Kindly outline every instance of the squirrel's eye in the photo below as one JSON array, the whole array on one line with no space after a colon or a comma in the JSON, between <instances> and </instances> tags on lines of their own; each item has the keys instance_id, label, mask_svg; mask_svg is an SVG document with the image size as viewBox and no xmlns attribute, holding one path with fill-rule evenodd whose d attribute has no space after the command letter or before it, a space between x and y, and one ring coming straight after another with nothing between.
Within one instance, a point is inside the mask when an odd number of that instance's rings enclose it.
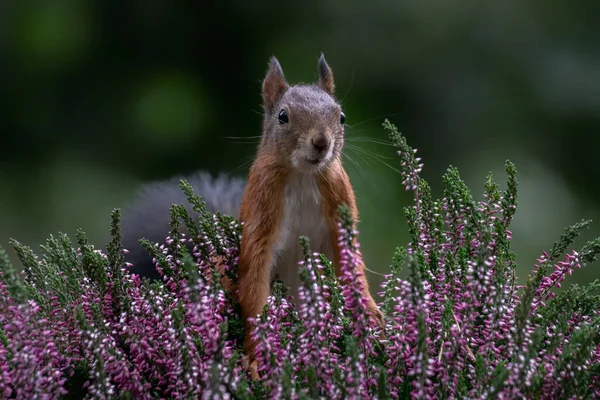
<instances>
[{"instance_id":1,"label":"squirrel's eye","mask_svg":"<svg viewBox=\"0 0 600 400\"><path fill-rule=\"evenodd\" d=\"M278 118L280 124L284 124L289 122L287 113L286 111L282 109L279 113Z\"/></svg>"},{"instance_id":2,"label":"squirrel's eye","mask_svg":"<svg viewBox=\"0 0 600 400\"><path fill-rule=\"evenodd\" d=\"M340 124L344 125L343 124L345 123L345 119L346 119L345 115L342 111L340 118Z\"/></svg>"}]
</instances>

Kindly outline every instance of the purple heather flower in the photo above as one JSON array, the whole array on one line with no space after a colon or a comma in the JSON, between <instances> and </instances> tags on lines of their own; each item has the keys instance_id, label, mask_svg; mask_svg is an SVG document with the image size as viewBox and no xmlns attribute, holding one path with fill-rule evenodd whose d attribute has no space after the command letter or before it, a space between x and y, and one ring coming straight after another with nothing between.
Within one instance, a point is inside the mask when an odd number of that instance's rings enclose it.
<instances>
[{"instance_id":1,"label":"purple heather flower","mask_svg":"<svg viewBox=\"0 0 600 400\"><path fill-rule=\"evenodd\" d=\"M561 262L544 252L537 262L534 273L555 264L551 273L527 287L515 286L514 263L509 246L512 236L509 226L515 209L515 190L499 193L490 178L483 201L472 202L452 169L446 177L448 185L460 188L448 191L440 201L432 201L429 189L419 176L423 165L404 141L401 146L402 185L414 194L414 205L409 210L412 239L401 261L410 267L408 279L400 277L400 261L382 284L386 317L385 338L372 328L363 295L363 277L356 270L363 262L356 230L340 223L337 234L340 251L339 277L330 276L330 267L318 253L309 253L298 263L302 281L295 302L275 290L268 298L265 311L252 320L261 384L250 384L242 364L239 305L221 286L218 269L236 277L241 224L217 215L203 216L201 229L193 230L192 238L175 232L155 248L154 261L163 280L149 285L128 272L130 265L124 262L120 271L106 264L115 258L82 243L72 254L62 247L44 258L25 253L27 277L24 290L32 297L27 301L12 296L11 282L0 272L0 397L54 399L63 396L76 374L86 373L84 389L91 398L115 398L127 392L134 398L236 398L247 394L272 398L378 398L382 389L392 398L454 399L461 398L600 398L600 376L592 374L600 362L600 343L591 333L582 341L582 333L597 332L600 311L574 306L559 316L554 290L589 259L590 252L569 250ZM192 243L195 277L183 257L187 243ZM62 256L73 265L55 265Z\"/></svg>"}]
</instances>

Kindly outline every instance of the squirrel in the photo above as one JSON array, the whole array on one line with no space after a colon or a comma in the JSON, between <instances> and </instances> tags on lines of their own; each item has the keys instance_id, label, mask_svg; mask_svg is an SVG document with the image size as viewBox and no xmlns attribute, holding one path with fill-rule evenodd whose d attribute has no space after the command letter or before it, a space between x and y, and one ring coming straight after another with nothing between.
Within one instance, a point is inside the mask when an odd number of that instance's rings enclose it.
<instances>
[{"instance_id":1,"label":"squirrel","mask_svg":"<svg viewBox=\"0 0 600 400\"><path fill-rule=\"evenodd\" d=\"M254 353L256 344L249 333L251 327L248 319L261 313L269 295L272 281L279 278L294 292L299 285L298 262L303 256L299 240L299 236L308 236L313 250L324 254L333 261L339 277L338 206L343 203L349 207L353 220L357 222L358 214L354 192L342 162L345 116L340 105L334 97L334 76L322 53L318 61L318 81L313 84L288 85L279 61L272 56L262 86L262 95L264 116L261 140L247 179L231 179L221 176L214 179L204 172L190 180L191 186L206 200L208 209L236 216L243 222L241 245L238 267L237 295L244 323L244 348L253 376L257 377ZM123 243L130 250L129 259L134 265L133 272L146 276L152 276L150 256L143 256L137 240L141 237L159 241L168 227L166 204L184 200L183 194L176 196L177 188L174 180L148 186L142 193L147 200L143 203L136 202L132 210L124 210ZM363 265L359 265L358 277L363 281L364 296L367 300L366 309L374 323L383 328L383 316L370 293ZM165 229L160 237L156 233L160 224ZM165 208L158 212L160 202ZM163 213L165 219L157 220Z\"/></svg>"}]
</instances>

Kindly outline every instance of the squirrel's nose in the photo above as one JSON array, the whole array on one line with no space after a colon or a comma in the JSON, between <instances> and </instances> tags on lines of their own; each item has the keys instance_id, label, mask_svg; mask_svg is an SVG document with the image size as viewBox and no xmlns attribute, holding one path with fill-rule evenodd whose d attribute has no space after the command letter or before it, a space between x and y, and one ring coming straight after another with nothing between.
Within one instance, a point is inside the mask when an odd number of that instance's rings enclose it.
<instances>
[{"instance_id":1,"label":"squirrel's nose","mask_svg":"<svg viewBox=\"0 0 600 400\"><path fill-rule=\"evenodd\" d=\"M327 148L329 144L329 140L324 136L318 136L314 138L313 137L311 141L314 147L320 152L321 152Z\"/></svg>"}]
</instances>

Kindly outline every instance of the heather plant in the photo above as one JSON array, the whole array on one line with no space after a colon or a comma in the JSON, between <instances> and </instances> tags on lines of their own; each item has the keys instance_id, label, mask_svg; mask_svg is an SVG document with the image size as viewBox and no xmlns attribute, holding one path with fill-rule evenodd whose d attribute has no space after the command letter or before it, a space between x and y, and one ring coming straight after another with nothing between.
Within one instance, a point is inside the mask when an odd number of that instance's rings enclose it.
<instances>
[{"instance_id":1,"label":"heather plant","mask_svg":"<svg viewBox=\"0 0 600 400\"><path fill-rule=\"evenodd\" d=\"M237 263L243 226L232 217L208 212L204 204L184 180L181 185L199 219L192 219L182 204L171 207L171 229L163 244L141 241L153 257L162 280L149 282L129 273L120 239L118 209L112 215L112 239L106 252L95 248L80 231L75 244L64 234L49 237L38 258L28 246L12 241L24 268L24 278L19 280L4 251L0 250L0 398L140 398L210 399L307 398L543 399L600 397L600 283L593 282L583 287L573 285L557 290L574 271L594 261L600 250L600 238L573 250L571 246L578 235L591 222L583 221L568 227L556 243L540 256L524 286L517 285L515 255L511 249L510 225L517 207L516 169L512 163L506 162L507 184L504 192L488 175L482 200L476 201L454 167L443 176L443 198L434 200L429 184L419 176L424 165L394 126L387 121L383 124L399 152L403 185L414 197L413 205L404 209L411 238L407 246L397 248L379 297L386 324L384 331L376 329L364 307L365 302L356 266L362 261L358 236L347 208L341 205L339 223L340 265L336 266L321 254L312 252L309 238L298 238L305 254L298 264L302 284L297 293L287 293L280 282L275 282L263 312L252 320L260 378L253 382L245 368L242 322L236 296L224 289L226 280L237 281Z\"/></svg>"}]
</instances>

